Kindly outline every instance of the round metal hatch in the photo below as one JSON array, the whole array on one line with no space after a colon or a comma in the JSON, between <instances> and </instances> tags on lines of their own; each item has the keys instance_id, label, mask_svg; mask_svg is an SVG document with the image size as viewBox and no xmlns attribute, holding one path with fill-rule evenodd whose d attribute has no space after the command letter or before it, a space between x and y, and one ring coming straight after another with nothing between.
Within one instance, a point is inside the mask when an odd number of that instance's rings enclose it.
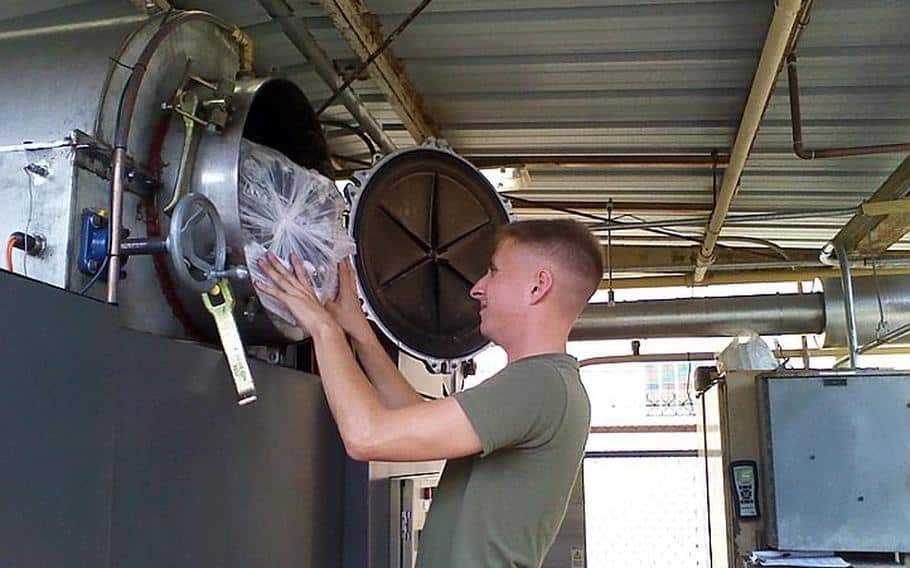
<instances>
[{"instance_id":1,"label":"round metal hatch","mask_svg":"<svg viewBox=\"0 0 910 568\"><path fill-rule=\"evenodd\" d=\"M477 302L468 295L471 287L487 271L497 227L509 222L508 206L485 177L472 165L446 148L425 146L396 152L387 156L368 171L357 175L346 190L352 203L349 227L357 246L355 264L361 293L368 313L386 335L403 350L421 359L437 371L451 370L450 363L466 359L483 349L489 342L479 332L480 321Z\"/></svg>"}]
</instances>

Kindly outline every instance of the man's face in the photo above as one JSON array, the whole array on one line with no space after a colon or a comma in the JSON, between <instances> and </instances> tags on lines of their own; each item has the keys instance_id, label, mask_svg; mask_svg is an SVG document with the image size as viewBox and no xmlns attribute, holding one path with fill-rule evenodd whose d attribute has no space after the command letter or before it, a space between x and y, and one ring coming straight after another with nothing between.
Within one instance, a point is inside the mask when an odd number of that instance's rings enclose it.
<instances>
[{"instance_id":1,"label":"man's face","mask_svg":"<svg viewBox=\"0 0 910 568\"><path fill-rule=\"evenodd\" d=\"M510 239L504 239L497 247L493 255L488 271L473 287L470 292L472 298L479 302L481 322L480 332L487 338L498 343L502 343L503 335L516 332L516 324L520 324L522 318L527 312L529 293L537 268L535 255L525 247Z\"/></svg>"}]
</instances>

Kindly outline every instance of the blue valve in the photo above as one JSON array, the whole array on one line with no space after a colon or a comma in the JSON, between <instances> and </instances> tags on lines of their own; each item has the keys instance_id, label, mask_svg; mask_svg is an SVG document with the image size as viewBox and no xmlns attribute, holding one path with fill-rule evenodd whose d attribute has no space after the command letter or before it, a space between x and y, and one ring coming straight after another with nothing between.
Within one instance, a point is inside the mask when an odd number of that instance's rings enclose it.
<instances>
[{"instance_id":1,"label":"blue valve","mask_svg":"<svg viewBox=\"0 0 910 568\"><path fill-rule=\"evenodd\" d=\"M107 254L108 248L108 219L98 212L85 208L82 213L81 223L82 233L81 231L78 266L80 271L90 276L95 275L102 265Z\"/></svg>"}]
</instances>

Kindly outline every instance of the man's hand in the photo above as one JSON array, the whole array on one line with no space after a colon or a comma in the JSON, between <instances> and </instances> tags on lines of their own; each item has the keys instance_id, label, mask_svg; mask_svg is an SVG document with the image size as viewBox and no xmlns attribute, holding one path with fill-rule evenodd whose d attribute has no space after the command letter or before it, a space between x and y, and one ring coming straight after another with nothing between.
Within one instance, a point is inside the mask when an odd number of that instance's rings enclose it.
<instances>
[{"instance_id":1,"label":"man's hand","mask_svg":"<svg viewBox=\"0 0 910 568\"><path fill-rule=\"evenodd\" d=\"M259 260L259 266L269 277L275 283L274 287L258 281L254 282L257 289L261 292L274 298L283 304L295 318L298 325L314 336L338 326L333 316L318 300L312 288L310 278L297 255L291 253L291 262L293 269L293 273L286 268L273 253L268 252L266 256Z\"/></svg>"},{"instance_id":2,"label":"man's hand","mask_svg":"<svg viewBox=\"0 0 910 568\"><path fill-rule=\"evenodd\" d=\"M325 307L335 318L337 322L351 338L356 342L364 343L372 337L372 330L363 310L357 291L353 268L350 259L346 259L338 264L339 283L337 296L333 301L327 302Z\"/></svg>"}]
</instances>

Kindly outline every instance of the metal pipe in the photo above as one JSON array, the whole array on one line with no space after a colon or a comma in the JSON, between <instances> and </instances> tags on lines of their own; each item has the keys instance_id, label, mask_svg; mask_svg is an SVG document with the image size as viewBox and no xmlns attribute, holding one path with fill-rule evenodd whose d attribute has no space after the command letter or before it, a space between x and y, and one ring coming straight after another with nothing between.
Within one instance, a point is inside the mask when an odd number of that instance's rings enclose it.
<instances>
[{"instance_id":1,"label":"metal pipe","mask_svg":"<svg viewBox=\"0 0 910 568\"><path fill-rule=\"evenodd\" d=\"M313 65L316 72L329 87L334 91L342 84L342 80L338 75L330 59L318 44L301 19L294 17L288 6L280 0L259 0L260 5L266 10L272 20L277 22L286 37ZM344 89L339 95L341 102L357 122L385 153L390 153L396 150L397 146L383 128L381 123L372 115L358 95L350 89Z\"/></svg>"},{"instance_id":2,"label":"metal pipe","mask_svg":"<svg viewBox=\"0 0 910 568\"><path fill-rule=\"evenodd\" d=\"M730 156L726 154L713 155L709 154L628 154L593 154L563 155L531 155L527 156L501 155L466 155L466 159L479 168L521 167L530 165L543 166L579 167L594 166L646 167L700 166L704 167L727 166Z\"/></svg>"},{"instance_id":3,"label":"metal pipe","mask_svg":"<svg viewBox=\"0 0 910 568\"><path fill-rule=\"evenodd\" d=\"M856 323L856 315L854 309L854 301L853 284L846 250L842 244L835 243L834 245L839 262L841 271L842 288L844 292L844 305L846 317L847 335L850 365L853 369L857 368L858 347L858 343Z\"/></svg>"},{"instance_id":4,"label":"metal pipe","mask_svg":"<svg viewBox=\"0 0 910 568\"><path fill-rule=\"evenodd\" d=\"M807 160L819 158L826 158L910 152L910 143L819 149L809 149L804 147L801 124L801 117L798 80L796 66L796 57L794 53L789 53L787 60L787 64L793 145L794 153L800 158Z\"/></svg>"},{"instance_id":5,"label":"metal pipe","mask_svg":"<svg viewBox=\"0 0 910 568\"><path fill-rule=\"evenodd\" d=\"M589 366L630 363L672 362L691 361L714 361L717 355L712 352L694 352L692 353L663 353L632 355L622 355L595 357L579 360L579 367L585 367ZM846 350L841 348L818 348L809 350L809 356L814 357L831 357L843 355ZM904 346L892 346L884 349L872 348L882 355L903 355L910 354L910 347ZM786 358L799 357L802 350L789 349L775 352Z\"/></svg>"},{"instance_id":6,"label":"metal pipe","mask_svg":"<svg viewBox=\"0 0 910 568\"><path fill-rule=\"evenodd\" d=\"M778 0L737 133L731 153L730 164L725 171L710 220L706 227L704 241L698 256L696 269L694 275L697 282L703 280L708 268L715 260L714 250L757 134L759 126L770 98L780 67L784 60L790 37L798 16L800 7L800 0Z\"/></svg>"},{"instance_id":7,"label":"metal pipe","mask_svg":"<svg viewBox=\"0 0 910 568\"><path fill-rule=\"evenodd\" d=\"M626 277L613 279L613 289L684 287L750 283L787 282L803 280L813 280L817 278L839 278L839 270L832 267L818 267L820 268L763 270L744 271L740 270L710 273L700 282L695 282L693 274L666 275L645 277ZM910 268L879 269L879 274L896 275L905 275L910 274ZM861 269L864 276L871 274L871 269ZM606 284L601 284L602 289L606 289Z\"/></svg>"},{"instance_id":8,"label":"metal pipe","mask_svg":"<svg viewBox=\"0 0 910 568\"><path fill-rule=\"evenodd\" d=\"M745 329L762 334L780 334L821 333L825 325L824 294L785 294L678 299L615 303L611 306L605 303L588 304L571 331L570 340L725 336L736 335Z\"/></svg>"},{"instance_id":9,"label":"metal pipe","mask_svg":"<svg viewBox=\"0 0 910 568\"><path fill-rule=\"evenodd\" d=\"M863 352L858 349L861 339L874 347L882 341L880 332L885 313L891 326L901 331L910 324L910 280L901 276L854 279L834 278L824 280L824 293L696 298L627 302L588 304L573 329L570 338L576 340L727 336L736 335L745 329L762 334L818 334L824 331L826 348L846 345L854 357ZM900 332L894 331L883 337L887 341L893 340ZM614 280L615 288L635 286L620 286L626 282ZM847 266L844 274L851 274Z\"/></svg>"},{"instance_id":10,"label":"metal pipe","mask_svg":"<svg viewBox=\"0 0 910 568\"><path fill-rule=\"evenodd\" d=\"M125 147L118 147L114 149L113 160L113 170L111 196L110 247L108 252L109 260L108 265L106 302L113 304L117 303L119 281L121 264L119 256L119 250L121 238L121 228L124 186L126 151Z\"/></svg>"},{"instance_id":11,"label":"metal pipe","mask_svg":"<svg viewBox=\"0 0 910 568\"><path fill-rule=\"evenodd\" d=\"M120 256L141 255L148 255L166 253L168 252L167 239L154 236L153 238L140 238L126 239L120 243Z\"/></svg>"},{"instance_id":12,"label":"metal pipe","mask_svg":"<svg viewBox=\"0 0 910 568\"><path fill-rule=\"evenodd\" d=\"M802 212L774 212L735 216L729 216L726 220L727 225L773 220L797 219L823 217L831 217L853 215L860 211L860 207L814 210ZM711 217L697 217L685 219L667 219L637 222L618 222L598 224L589 227L595 230L627 230L660 227L701 225L709 221Z\"/></svg>"},{"instance_id":13,"label":"metal pipe","mask_svg":"<svg viewBox=\"0 0 910 568\"><path fill-rule=\"evenodd\" d=\"M67 33L91 30L98 30L106 28L128 24L137 23L147 20L148 16L139 14L73 23L5 31L0 32L0 41L26 38L43 35L54 36Z\"/></svg>"},{"instance_id":14,"label":"metal pipe","mask_svg":"<svg viewBox=\"0 0 910 568\"><path fill-rule=\"evenodd\" d=\"M906 324L872 341L861 346L857 350L857 354L863 354L882 345L895 341L910 334L910 324ZM837 359L832 366L836 368L851 359L849 354Z\"/></svg>"}]
</instances>

